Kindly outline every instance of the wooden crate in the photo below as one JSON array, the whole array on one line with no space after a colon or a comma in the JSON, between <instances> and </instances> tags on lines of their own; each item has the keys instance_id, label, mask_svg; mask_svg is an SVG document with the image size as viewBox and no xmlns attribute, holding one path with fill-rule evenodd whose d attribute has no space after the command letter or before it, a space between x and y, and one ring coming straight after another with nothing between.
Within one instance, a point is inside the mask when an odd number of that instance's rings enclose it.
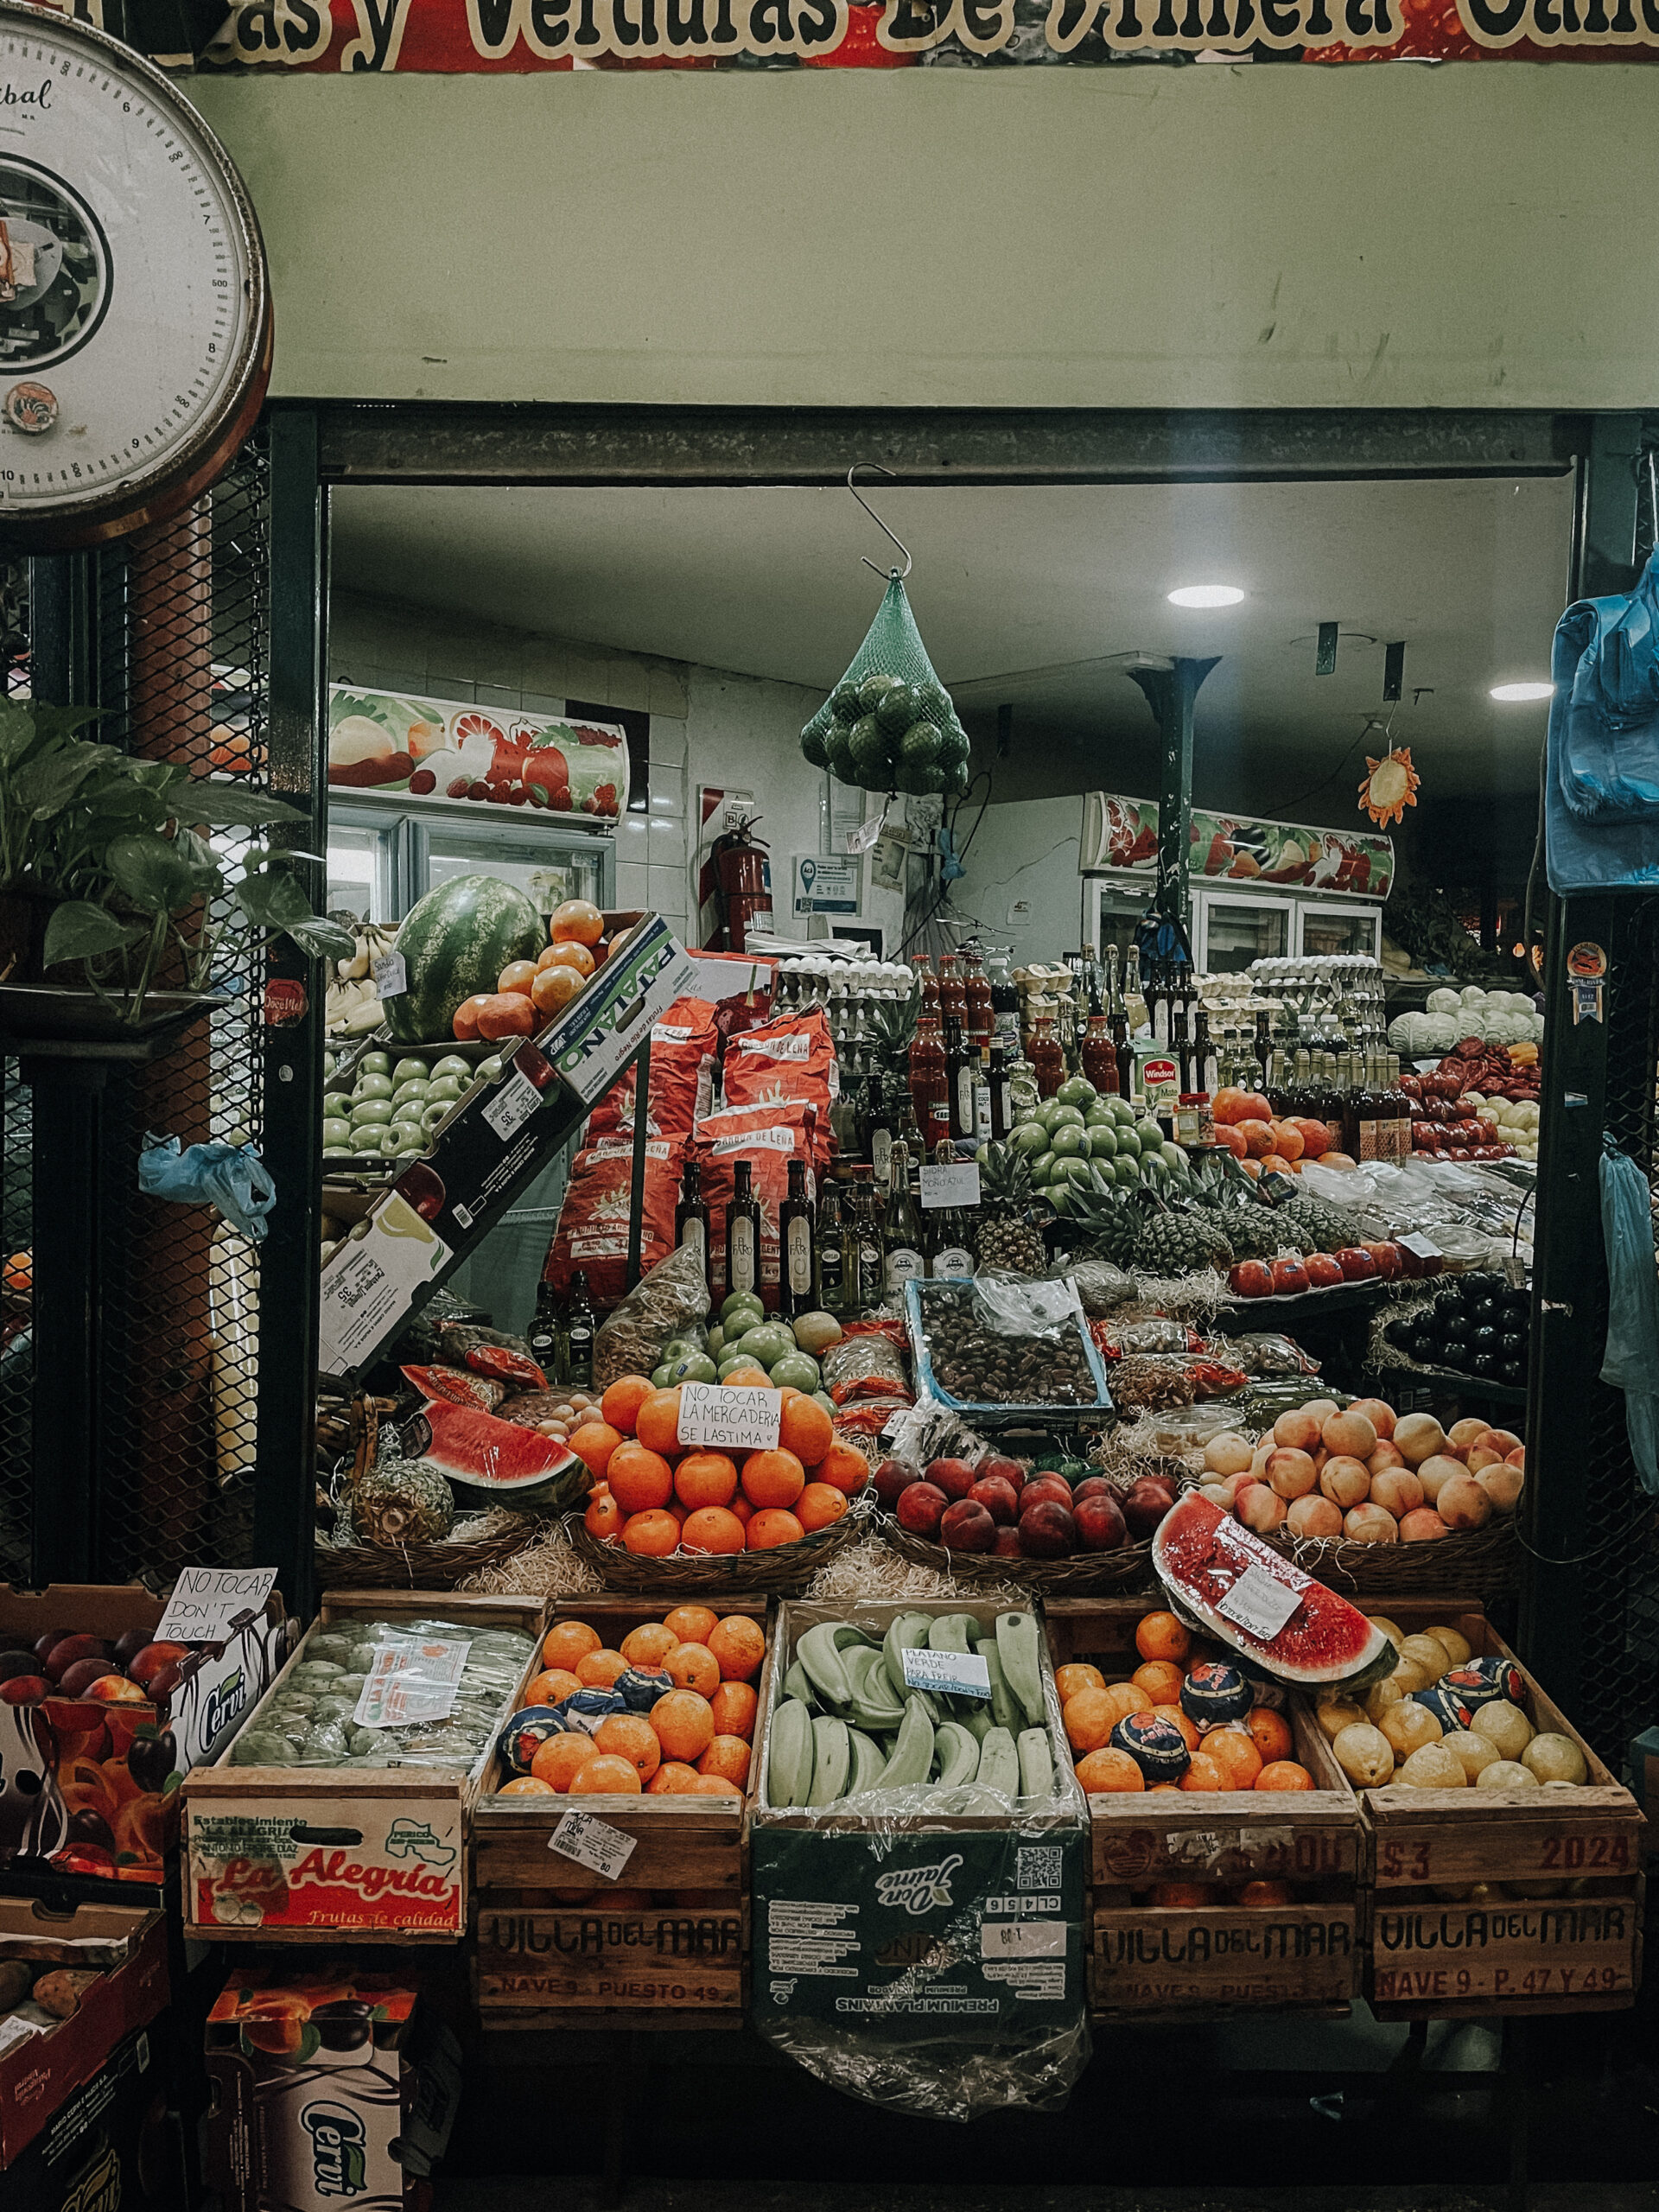
<instances>
[{"instance_id":1,"label":"wooden crate","mask_svg":"<svg viewBox=\"0 0 1659 2212\"><path fill-rule=\"evenodd\" d=\"M1643 1935L1643 1820L1639 1807L1522 1665L1534 1727L1567 1735L1583 1751L1593 1779L1583 1789L1488 1797L1478 1789L1426 1791L1395 1784L1360 1793L1373 1842L1374 1885L1369 1928L1367 1997L1385 2018L1622 2009L1632 2004L1640 1982ZM1410 1634L1439 1624L1457 1629L1478 1656L1516 1657L1475 1605L1379 1599L1370 1606ZM1471 1898L1457 1893L1478 1883L1497 1894Z\"/></svg>"},{"instance_id":2,"label":"wooden crate","mask_svg":"<svg viewBox=\"0 0 1659 2212\"><path fill-rule=\"evenodd\" d=\"M414 1769L265 1768L230 1764L232 1744L214 1765L194 1768L185 1779L185 1918L189 1934L207 1940L380 1942L459 1942L467 1929L468 1828L484 1769L461 1776ZM325 1624L346 1617L385 1620L436 1619L457 1626L519 1628L538 1641L544 1630L545 1601L538 1598L429 1592L337 1591L324 1599L319 1620ZM540 1667L538 1649L526 1664L513 1703ZM303 1640L271 1687L275 1690L305 1656Z\"/></svg>"},{"instance_id":3,"label":"wooden crate","mask_svg":"<svg viewBox=\"0 0 1659 2212\"><path fill-rule=\"evenodd\" d=\"M683 1796L523 1797L499 1794L508 1772L498 1759L489 1768L474 1821L474 1989L483 2022L489 2028L741 2026L748 1924L745 1886L745 1802ZM620 1831L635 1845L615 1885L551 1848L552 1833L564 1814L574 1808ZM613 1649L634 1626L662 1620L672 1602L594 1596L557 1604L549 1619L584 1621ZM739 1613L767 1626L767 1601L745 1598L709 1601L723 1617ZM762 1662L753 1740L758 1747L766 1716L769 1666Z\"/></svg>"},{"instance_id":4,"label":"wooden crate","mask_svg":"<svg viewBox=\"0 0 1659 2212\"><path fill-rule=\"evenodd\" d=\"M1305 1700L1292 1693L1285 1711L1294 1737L1294 1756L1315 1779L1311 1792L1227 1791L1177 1796L1094 1795L1089 1797L1095 1905L1091 1948L1092 2001L1097 2015L1141 2018L1243 2008L1344 2009L1359 1990L1363 1956L1363 1886L1368 1849L1360 1808ZM1134 1630L1155 1601L1144 1597L1052 1601L1044 1610L1054 1665L1088 1659L1109 1681L1127 1680L1139 1664ZM1170 1880L1214 1885L1215 1904L1175 1908L1151 1904L1144 1892ZM1293 1902L1263 1908L1238 1902L1243 1885L1264 1879L1290 1885Z\"/></svg>"}]
</instances>

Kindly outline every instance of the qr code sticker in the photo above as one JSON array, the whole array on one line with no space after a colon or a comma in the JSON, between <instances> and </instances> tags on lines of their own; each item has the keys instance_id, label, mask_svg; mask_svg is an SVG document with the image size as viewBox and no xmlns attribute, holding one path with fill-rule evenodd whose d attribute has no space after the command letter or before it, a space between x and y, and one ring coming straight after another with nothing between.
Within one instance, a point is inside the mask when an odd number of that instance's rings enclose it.
<instances>
[{"instance_id":1,"label":"qr code sticker","mask_svg":"<svg viewBox=\"0 0 1659 2212\"><path fill-rule=\"evenodd\" d=\"M1021 1847L1016 1852L1017 1886L1020 1891L1058 1891L1062 1885L1062 1850L1058 1847Z\"/></svg>"}]
</instances>

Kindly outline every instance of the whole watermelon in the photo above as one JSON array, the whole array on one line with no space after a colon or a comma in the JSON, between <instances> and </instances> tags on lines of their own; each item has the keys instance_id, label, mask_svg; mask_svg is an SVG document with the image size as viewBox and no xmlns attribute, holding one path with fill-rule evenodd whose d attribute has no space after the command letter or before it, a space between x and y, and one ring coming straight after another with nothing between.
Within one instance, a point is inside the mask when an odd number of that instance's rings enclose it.
<instances>
[{"instance_id":1,"label":"whole watermelon","mask_svg":"<svg viewBox=\"0 0 1659 2212\"><path fill-rule=\"evenodd\" d=\"M546 925L534 904L515 887L486 874L455 877L429 892L413 907L398 929L397 948L405 962L406 989L387 1002L387 1024L391 1038L401 1043L435 1042L452 1037L454 1012L469 995L494 990L501 971L511 961L536 957L546 940Z\"/></svg>"}]
</instances>

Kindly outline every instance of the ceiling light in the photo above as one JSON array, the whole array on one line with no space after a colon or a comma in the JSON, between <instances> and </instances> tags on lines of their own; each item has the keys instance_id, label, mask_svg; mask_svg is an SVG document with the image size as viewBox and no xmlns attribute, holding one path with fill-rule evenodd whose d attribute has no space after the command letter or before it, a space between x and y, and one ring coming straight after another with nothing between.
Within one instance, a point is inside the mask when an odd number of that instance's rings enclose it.
<instances>
[{"instance_id":1,"label":"ceiling light","mask_svg":"<svg viewBox=\"0 0 1659 2212\"><path fill-rule=\"evenodd\" d=\"M1553 695L1554 684L1548 681L1529 680L1498 684L1491 687L1489 696L1495 701L1502 702L1528 702L1549 699Z\"/></svg>"},{"instance_id":2,"label":"ceiling light","mask_svg":"<svg viewBox=\"0 0 1659 2212\"><path fill-rule=\"evenodd\" d=\"M1200 584L1179 588L1167 594L1168 603L1192 608L1212 608L1236 605L1247 596L1241 588L1223 584Z\"/></svg>"}]
</instances>

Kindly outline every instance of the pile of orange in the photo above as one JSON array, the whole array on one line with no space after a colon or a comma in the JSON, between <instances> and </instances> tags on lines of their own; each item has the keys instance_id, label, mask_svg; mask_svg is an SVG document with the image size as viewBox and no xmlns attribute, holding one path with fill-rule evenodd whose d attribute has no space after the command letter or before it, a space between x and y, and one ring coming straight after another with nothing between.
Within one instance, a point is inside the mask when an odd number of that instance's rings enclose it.
<instances>
[{"instance_id":1,"label":"pile of orange","mask_svg":"<svg viewBox=\"0 0 1659 2212\"><path fill-rule=\"evenodd\" d=\"M830 1414L810 1396L795 1389L782 1389L779 1446L775 1449L732 1453L682 1447L678 1437L680 1389L657 1389L644 1376L628 1376L612 1382L602 1396L600 1421L588 1421L570 1434L570 1449L584 1460L594 1479L584 1523L591 1537L646 1556L735 1554L788 1545L842 1518L854 1496L870 1482L870 1465L860 1451L836 1437ZM726 1387L772 1387L764 1371L745 1369L727 1377Z\"/></svg>"},{"instance_id":2,"label":"pile of orange","mask_svg":"<svg viewBox=\"0 0 1659 2212\"><path fill-rule=\"evenodd\" d=\"M582 1688L607 1688L629 1670L667 1674L675 1686L647 1712L607 1714L593 1734L574 1729L549 1737L536 1752L529 1773L506 1783L499 1794L514 1796L689 1794L741 1799L747 1783L757 1706L757 1681L766 1655L766 1637L760 1621L744 1613L721 1617L707 1605L686 1605L674 1607L659 1621L641 1622L610 1649L593 1625L574 1618L556 1622L543 1642L543 1672L529 1686L526 1705L556 1704Z\"/></svg>"},{"instance_id":3,"label":"pile of orange","mask_svg":"<svg viewBox=\"0 0 1659 2212\"><path fill-rule=\"evenodd\" d=\"M1180 1694L1189 1667L1230 1655L1197 1647L1183 1623L1167 1611L1144 1616L1135 1633L1140 1664L1128 1679L1109 1682L1102 1670L1089 1662L1060 1666L1055 1676L1065 1732L1080 1783L1090 1794L1173 1791L1305 1791L1316 1787L1310 1771L1294 1758L1294 1736L1284 1713L1259 1705L1244 1719L1203 1730L1180 1707ZM1179 1729L1186 1742L1190 1761L1180 1780L1147 1784L1136 1759L1109 1743L1114 1728L1134 1713L1154 1713Z\"/></svg>"},{"instance_id":4,"label":"pile of orange","mask_svg":"<svg viewBox=\"0 0 1659 2212\"><path fill-rule=\"evenodd\" d=\"M1354 1160L1332 1145L1329 1129L1322 1121L1300 1117L1275 1118L1265 1096L1233 1087L1223 1087L1216 1095L1213 1109L1216 1141L1229 1147L1253 1177L1269 1171L1300 1174L1304 1159L1316 1159L1328 1167L1351 1167Z\"/></svg>"}]
</instances>

